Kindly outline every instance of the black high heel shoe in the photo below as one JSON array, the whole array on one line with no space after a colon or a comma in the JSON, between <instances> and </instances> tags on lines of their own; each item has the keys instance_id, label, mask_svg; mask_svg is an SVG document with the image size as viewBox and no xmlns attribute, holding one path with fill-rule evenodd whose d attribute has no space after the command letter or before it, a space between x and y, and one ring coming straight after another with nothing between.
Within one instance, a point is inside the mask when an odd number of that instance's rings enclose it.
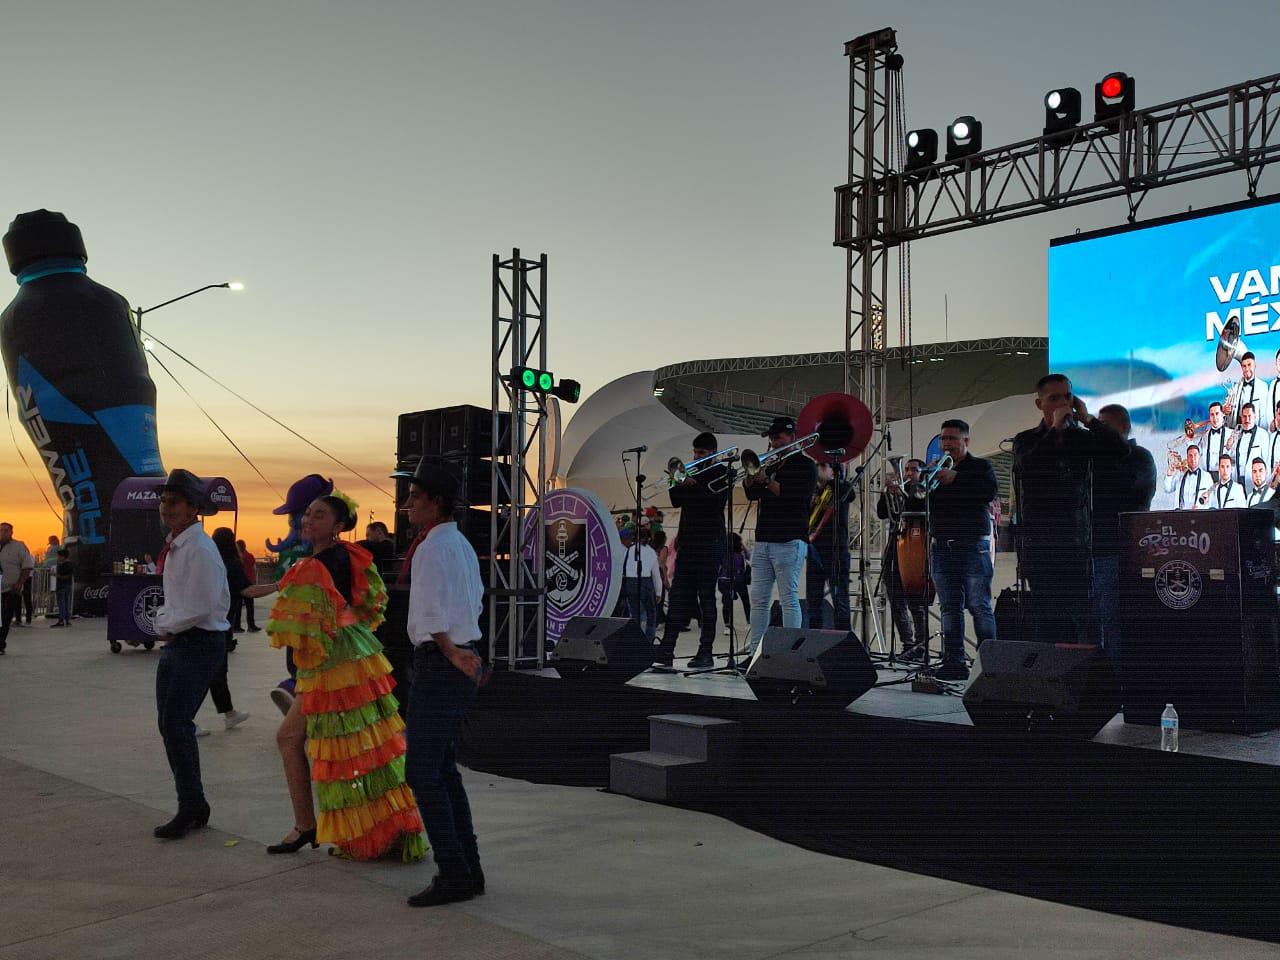
<instances>
[{"instance_id":1,"label":"black high heel shoe","mask_svg":"<svg viewBox=\"0 0 1280 960\"><path fill-rule=\"evenodd\" d=\"M298 831L298 837L292 841L284 841L267 847L267 854L294 854L308 844L313 848L319 847L316 838L317 832L315 828L304 831Z\"/></svg>"}]
</instances>

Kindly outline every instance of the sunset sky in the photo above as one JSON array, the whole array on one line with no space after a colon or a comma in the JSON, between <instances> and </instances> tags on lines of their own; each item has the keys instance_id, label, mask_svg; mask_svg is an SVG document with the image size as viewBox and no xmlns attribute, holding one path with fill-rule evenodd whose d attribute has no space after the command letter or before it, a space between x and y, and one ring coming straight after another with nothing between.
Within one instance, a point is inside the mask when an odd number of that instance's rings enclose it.
<instances>
[{"instance_id":1,"label":"sunset sky","mask_svg":"<svg viewBox=\"0 0 1280 960\"><path fill-rule=\"evenodd\" d=\"M389 489L398 412L457 403L489 404L490 254L549 253L551 368L592 390L631 371L692 358L839 349L843 332L843 254L831 246L833 188L845 178L847 68L842 41L886 24L899 29L909 125L941 128L961 113L979 117L989 146L1039 134L1046 89L1073 84L1086 93L1105 72L1122 68L1136 77L1139 106L1278 71L1275 0L1264 2L803 2L323 2L121 3L30 3L6 10L0 75L9 94L0 220L40 206L63 212L83 229L92 277L146 307L213 281L243 280L244 292L210 291L149 316L148 327L213 374ZM1045 331L1045 251L1050 237L1123 221L1119 201L915 244L912 251L917 342ZM241 532L254 548L285 529L268 511L279 501L156 365L164 463L231 478L242 495ZM390 520L391 502L161 351L161 357L281 491L308 471L328 474L380 519ZM33 547L58 525L21 460L6 430L0 440L0 512ZM1243 175L1153 194L1141 210L1144 217L1244 198ZM1280 189L1280 170L1263 175L1263 193ZM19 447L35 468L34 448L19 432Z\"/></svg>"}]
</instances>

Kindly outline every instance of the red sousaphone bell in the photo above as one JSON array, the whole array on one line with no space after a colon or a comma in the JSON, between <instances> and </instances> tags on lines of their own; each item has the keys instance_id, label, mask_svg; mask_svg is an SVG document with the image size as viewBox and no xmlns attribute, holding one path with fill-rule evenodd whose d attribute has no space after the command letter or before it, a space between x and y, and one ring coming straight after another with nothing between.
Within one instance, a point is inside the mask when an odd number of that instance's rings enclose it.
<instances>
[{"instance_id":1,"label":"red sousaphone bell","mask_svg":"<svg viewBox=\"0 0 1280 960\"><path fill-rule=\"evenodd\" d=\"M860 455L870 442L873 432L872 414L867 406L854 396L833 391L814 398L802 409L796 423L797 437L817 436L817 441L804 451L814 462L830 464L847 462Z\"/></svg>"}]
</instances>

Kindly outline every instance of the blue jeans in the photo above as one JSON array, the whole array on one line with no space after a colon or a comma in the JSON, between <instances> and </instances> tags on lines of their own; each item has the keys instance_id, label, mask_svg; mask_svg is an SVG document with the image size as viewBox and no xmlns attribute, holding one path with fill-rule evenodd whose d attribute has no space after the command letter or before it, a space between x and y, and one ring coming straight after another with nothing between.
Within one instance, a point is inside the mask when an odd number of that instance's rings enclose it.
<instances>
[{"instance_id":1,"label":"blue jeans","mask_svg":"<svg viewBox=\"0 0 1280 960\"><path fill-rule=\"evenodd\" d=\"M651 577L643 577L639 581L634 577L626 577L623 581L623 596L631 616L635 618L646 638L652 643L656 639L657 618L656 593ZM639 593L638 598L636 586L639 582Z\"/></svg>"},{"instance_id":2,"label":"blue jeans","mask_svg":"<svg viewBox=\"0 0 1280 960\"><path fill-rule=\"evenodd\" d=\"M66 623L70 622L72 614L72 584L58 585L55 590L59 622Z\"/></svg>"},{"instance_id":3,"label":"blue jeans","mask_svg":"<svg viewBox=\"0 0 1280 960\"><path fill-rule=\"evenodd\" d=\"M985 537L972 540L934 540L932 544L931 575L938 595L942 624L944 661L959 662L964 659L964 610L968 609L973 619L975 633L979 642L996 637L995 620L991 596L993 569L989 539Z\"/></svg>"},{"instance_id":4,"label":"blue jeans","mask_svg":"<svg viewBox=\"0 0 1280 960\"><path fill-rule=\"evenodd\" d=\"M1096 625L1096 642L1104 647L1113 664L1118 666L1120 648L1119 555L1094 555L1093 562L1094 610Z\"/></svg>"},{"instance_id":5,"label":"blue jeans","mask_svg":"<svg viewBox=\"0 0 1280 960\"><path fill-rule=\"evenodd\" d=\"M175 783L180 811L199 812L205 804L201 780L199 754L195 733L194 716L207 695L213 675L225 662L225 638L221 631L190 629L178 635L162 646L156 675L156 698L158 726Z\"/></svg>"},{"instance_id":6,"label":"blue jeans","mask_svg":"<svg viewBox=\"0 0 1280 960\"><path fill-rule=\"evenodd\" d=\"M752 555L752 578L750 586L751 606L750 629L750 651L753 655L769 624L770 602L776 581L783 626L794 628L802 626L799 598L799 586L807 555L808 544L804 539L780 543L755 543Z\"/></svg>"},{"instance_id":7,"label":"blue jeans","mask_svg":"<svg viewBox=\"0 0 1280 960\"><path fill-rule=\"evenodd\" d=\"M405 778L415 795L440 874L448 880L467 882L470 876L470 863L478 863L478 849L469 802L455 760L456 742L461 723L477 691L477 685L449 662L431 641L415 649L413 680L410 689L407 713Z\"/></svg>"}]
</instances>

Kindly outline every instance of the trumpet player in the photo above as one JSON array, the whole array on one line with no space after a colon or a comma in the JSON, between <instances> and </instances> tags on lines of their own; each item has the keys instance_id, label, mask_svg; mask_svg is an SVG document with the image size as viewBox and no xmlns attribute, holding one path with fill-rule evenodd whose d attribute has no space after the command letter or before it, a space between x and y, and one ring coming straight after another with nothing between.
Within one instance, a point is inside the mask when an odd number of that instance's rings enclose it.
<instances>
[{"instance_id":1,"label":"trumpet player","mask_svg":"<svg viewBox=\"0 0 1280 960\"><path fill-rule=\"evenodd\" d=\"M1234 479L1244 488L1249 478L1249 466L1255 457L1269 457L1271 443L1268 433L1257 425L1256 408L1252 402L1245 402L1240 409L1240 426L1232 438L1234 444L1229 449L1235 460Z\"/></svg>"},{"instance_id":2,"label":"trumpet player","mask_svg":"<svg viewBox=\"0 0 1280 960\"><path fill-rule=\"evenodd\" d=\"M1196 444L1190 444L1186 450L1185 460L1179 465L1171 455L1164 482L1164 492L1171 494L1177 492L1177 510L1195 510L1207 501L1208 494L1214 484L1213 475L1201 468L1201 448ZM1230 461L1230 454L1223 455Z\"/></svg>"},{"instance_id":3,"label":"trumpet player","mask_svg":"<svg viewBox=\"0 0 1280 960\"><path fill-rule=\"evenodd\" d=\"M676 643L680 632L696 611L699 619L699 649L688 665L694 669L714 666L712 651L716 626L716 588L725 546L725 506L728 491L712 492L713 481L722 481L728 467L718 462L672 485L670 495L672 506L680 510L677 552L662 642L656 651L655 662L668 667L672 665ZM692 440L694 461L713 456L718 450L718 442L713 434L704 431Z\"/></svg>"},{"instance_id":4,"label":"trumpet player","mask_svg":"<svg viewBox=\"0 0 1280 960\"><path fill-rule=\"evenodd\" d=\"M964 655L964 610L969 610L978 642L995 638L995 620L991 596L993 572L990 505L997 495L997 481L990 461L969 455L969 426L964 420L950 419L942 423L940 439L942 450L954 460L951 468L936 471L937 486L928 494L931 525L930 571L938 597L943 630L943 664L935 675L942 680L967 680L970 673Z\"/></svg>"},{"instance_id":5,"label":"trumpet player","mask_svg":"<svg viewBox=\"0 0 1280 960\"><path fill-rule=\"evenodd\" d=\"M802 627L799 592L801 576L807 558L809 509L816 485L816 468L814 462L802 453L783 458L775 467L762 468L742 481L747 500L758 501L757 524L752 559L750 638L750 652L754 654L769 624L770 601L776 583L783 627ZM791 417L776 417L764 435L768 437L770 450L776 450L796 441L795 422Z\"/></svg>"}]
</instances>

